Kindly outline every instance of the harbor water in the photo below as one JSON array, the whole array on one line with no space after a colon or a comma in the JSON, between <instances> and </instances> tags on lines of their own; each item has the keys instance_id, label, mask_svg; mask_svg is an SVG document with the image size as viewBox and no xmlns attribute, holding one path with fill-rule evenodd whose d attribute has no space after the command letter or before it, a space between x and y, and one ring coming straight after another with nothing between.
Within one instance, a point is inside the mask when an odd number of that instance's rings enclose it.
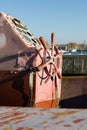
<instances>
[{"instance_id":1,"label":"harbor water","mask_svg":"<svg viewBox=\"0 0 87 130\"><path fill-rule=\"evenodd\" d=\"M87 55L87 50L79 50L75 51L68 51L64 52L64 55Z\"/></svg>"}]
</instances>

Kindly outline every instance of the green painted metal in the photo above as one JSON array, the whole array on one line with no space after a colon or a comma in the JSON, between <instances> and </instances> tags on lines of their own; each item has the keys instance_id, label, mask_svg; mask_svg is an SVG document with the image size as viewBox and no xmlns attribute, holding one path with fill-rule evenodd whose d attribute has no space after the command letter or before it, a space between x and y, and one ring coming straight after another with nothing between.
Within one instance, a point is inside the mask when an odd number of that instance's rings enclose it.
<instances>
[{"instance_id":1,"label":"green painted metal","mask_svg":"<svg viewBox=\"0 0 87 130\"><path fill-rule=\"evenodd\" d=\"M86 67L87 61L87 55L63 55L63 56L62 71L63 75L87 75L87 65Z\"/></svg>"}]
</instances>

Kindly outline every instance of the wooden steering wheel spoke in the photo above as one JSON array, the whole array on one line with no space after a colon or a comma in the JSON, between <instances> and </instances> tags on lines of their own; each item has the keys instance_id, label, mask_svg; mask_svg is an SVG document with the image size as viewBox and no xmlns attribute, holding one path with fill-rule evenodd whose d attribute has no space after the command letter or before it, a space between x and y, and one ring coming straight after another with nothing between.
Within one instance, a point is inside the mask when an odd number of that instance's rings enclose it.
<instances>
[{"instance_id":1,"label":"wooden steering wheel spoke","mask_svg":"<svg viewBox=\"0 0 87 130\"><path fill-rule=\"evenodd\" d=\"M42 70L42 79L45 79L45 82L48 82L50 78L53 82L54 77L53 79L53 77L58 76L56 77L60 79L61 78L61 74L59 70L59 56L58 47L54 44L55 36L53 32L51 35L51 47L50 51L48 51L48 47L46 42L44 38L42 37L40 37L40 41L42 45L44 48L43 56L41 56L42 62L42 64L37 67L39 72L40 71ZM45 71L45 75L44 77L44 73Z\"/></svg>"}]
</instances>

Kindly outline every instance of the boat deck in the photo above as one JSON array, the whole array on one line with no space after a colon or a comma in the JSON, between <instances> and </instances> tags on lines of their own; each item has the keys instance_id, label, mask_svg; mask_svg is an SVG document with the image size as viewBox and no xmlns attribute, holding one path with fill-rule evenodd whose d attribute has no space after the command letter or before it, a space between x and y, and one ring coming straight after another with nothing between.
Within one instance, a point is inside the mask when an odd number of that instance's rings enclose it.
<instances>
[{"instance_id":1,"label":"boat deck","mask_svg":"<svg viewBox=\"0 0 87 130\"><path fill-rule=\"evenodd\" d=\"M37 108L19 107L2 107L4 106L0 107L0 130L40 130L49 130L47 129L54 130L72 130L70 129L77 130L86 130L87 126L87 109L61 109L63 108L55 109L43 109Z\"/></svg>"}]
</instances>

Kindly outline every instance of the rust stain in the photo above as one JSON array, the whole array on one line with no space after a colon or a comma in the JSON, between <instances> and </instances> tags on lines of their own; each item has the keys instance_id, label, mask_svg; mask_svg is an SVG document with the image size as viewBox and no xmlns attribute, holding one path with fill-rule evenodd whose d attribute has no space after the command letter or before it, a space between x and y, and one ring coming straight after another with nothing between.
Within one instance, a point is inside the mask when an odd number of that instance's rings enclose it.
<instances>
[{"instance_id":1,"label":"rust stain","mask_svg":"<svg viewBox=\"0 0 87 130\"><path fill-rule=\"evenodd\" d=\"M7 127L9 128L5 128L2 130L13 130L13 128L11 127Z\"/></svg>"},{"instance_id":2,"label":"rust stain","mask_svg":"<svg viewBox=\"0 0 87 130\"><path fill-rule=\"evenodd\" d=\"M48 121L43 121L41 124L43 125L48 123Z\"/></svg>"},{"instance_id":3,"label":"rust stain","mask_svg":"<svg viewBox=\"0 0 87 130\"><path fill-rule=\"evenodd\" d=\"M86 120L84 119L77 119L72 122L74 123L81 123L79 122Z\"/></svg>"},{"instance_id":4,"label":"rust stain","mask_svg":"<svg viewBox=\"0 0 87 130\"><path fill-rule=\"evenodd\" d=\"M86 110L70 109L72 110L68 109L40 109L24 108L18 108L15 110L14 108L4 109L6 108L1 108L0 111L0 128L2 128L4 130L35 130L40 128L44 130L48 130L48 129L52 130L58 127L59 130L62 128L69 129L73 128L81 129L86 128L86 125L85 125L87 121L87 115L86 115L87 110L85 111ZM82 114L83 114L83 118L82 115ZM46 111L43 111L44 110Z\"/></svg>"},{"instance_id":5,"label":"rust stain","mask_svg":"<svg viewBox=\"0 0 87 130\"><path fill-rule=\"evenodd\" d=\"M63 121L59 121L54 124L55 125L57 125L63 123L65 121L61 120Z\"/></svg>"},{"instance_id":6,"label":"rust stain","mask_svg":"<svg viewBox=\"0 0 87 130\"><path fill-rule=\"evenodd\" d=\"M8 113L4 113L0 114L0 127L10 123L13 121L15 122L13 123L18 123L23 121L26 117L29 117L29 114L27 114L19 112L11 112L13 113L6 112Z\"/></svg>"},{"instance_id":7,"label":"rust stain","mask_svg":"<svg viewBox=\"0 0 87 130\"><path fill-rule=\"evenodd\" d=\"M49 110L47 108L44 108L40 109L40 111L44 111Z\"/></svg>"},{"instance_id":8,"label":"rust stain","mask_svg":"<svg viewBox=\"0 0 87 130\"><path fill-rule=\"evenodd\" d=\"M19 128L15 130L35 130L33 128L29 128L19 127Z\"/></svg>"},{"instance_id":9,"label":"rust stain","mask_svg":"<svg viewBox=\"0 0 87 130\"><path fill-rule=\"evenodd\" d=\"M71 125L69 124L65 124L64 127L71 127Z\"/></svg>"},{"instance_id":10,"label":"rust stain","mask_svg":"<svg viewBox=\"0 0 87 130\"><path fill-rule=\"evenodd\" d=\"M51 112L55 115L50 118L51 119L56 119L62 116L70 115L78 112L76 111L66 111L68 112L63 112L57 113Z\"/></svg>"},{"instance_id":11,"label":"rust stain","mask_svg":"<svg viewBox=\"0 0 87 130\"><path fill-rule=\"evenodd\" d=\"M48 130L49 128L49 126L45 126L44 125L43 130Z\"/></svg>"}]
</instances>

